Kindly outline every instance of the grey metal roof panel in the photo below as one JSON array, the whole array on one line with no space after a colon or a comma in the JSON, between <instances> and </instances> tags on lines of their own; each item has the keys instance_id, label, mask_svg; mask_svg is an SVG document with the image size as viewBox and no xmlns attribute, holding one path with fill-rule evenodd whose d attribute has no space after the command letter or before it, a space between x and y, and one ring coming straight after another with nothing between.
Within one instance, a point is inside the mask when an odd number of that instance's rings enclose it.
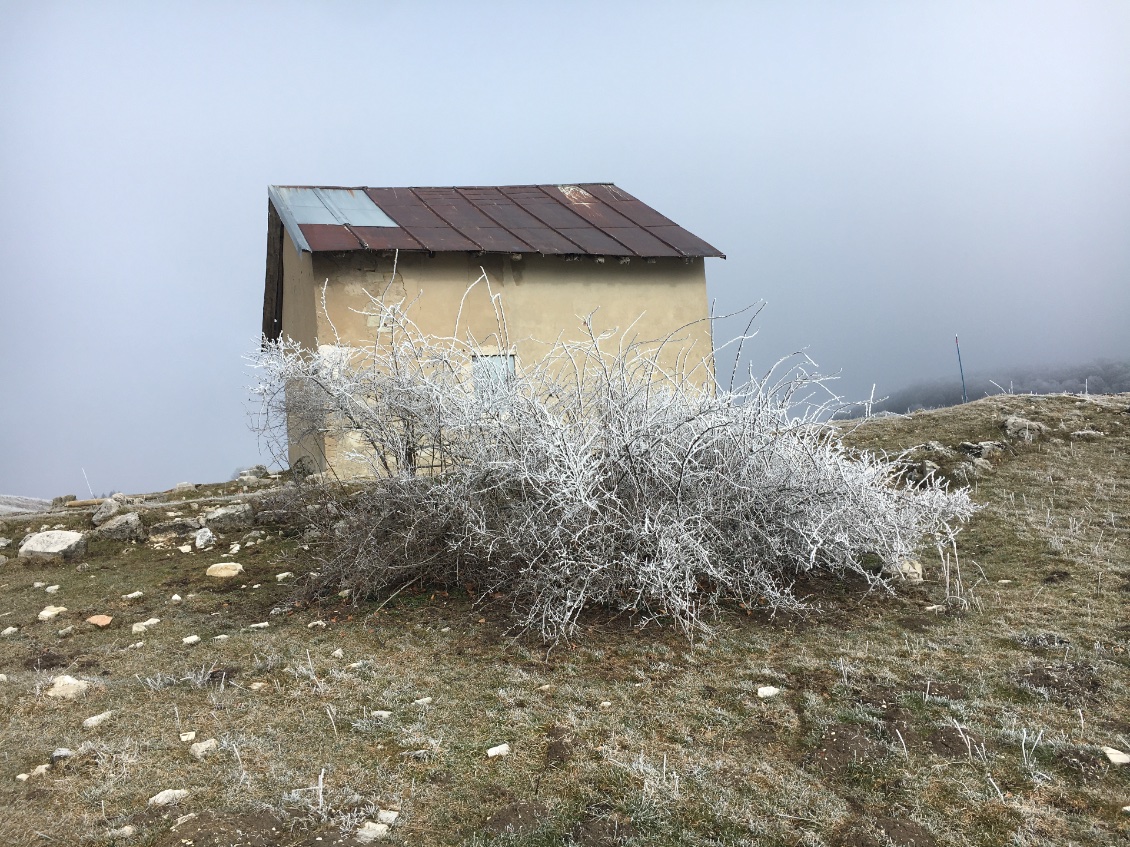
<instances>
[{"instance_id":1,"label":"grey metal roof panel","mask_svg":"<svg viewBox=\"0 0 1130 847\"><path fill-rule=\"evenodd\" d=\"M408 188L270 186L268 196L299 250L401 249L437 252L536 252L548 255L566 254L653 257L725 257L721 252L610 182L585 184Z\"/></svg>"}]
</instances>

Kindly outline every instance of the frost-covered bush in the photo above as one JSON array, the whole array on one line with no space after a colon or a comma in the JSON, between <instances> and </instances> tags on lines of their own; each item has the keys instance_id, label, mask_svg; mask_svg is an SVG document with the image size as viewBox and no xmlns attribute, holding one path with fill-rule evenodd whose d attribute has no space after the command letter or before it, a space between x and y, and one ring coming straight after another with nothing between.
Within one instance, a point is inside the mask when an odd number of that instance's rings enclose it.
<instances>
[{"instance_id":1,"label":"frost-covered bush","mask_svg":"<svg viewBox=\"0 0 1130 847\"><path fill-rule=\"evenodd\" d=\"M479 595L501 592L511 600L518 624L554 641L571 634L584 607L598 603L646 618L667 616L688 632L709 629L703 615L723 600L790 610L804 605L792 590L795 576L812 571L858 575L876 587L887 586L899 563L925 541L947 544L974 508L965 491L949 492L930 479L915 489L897 485L897 464L875 456L849 455L821 407L803 399L821 380L796 369L784 380L750 379L726 389L700 368L661 368L661 348L680 341L611 343L589 330L584 341L551 344L547 356L485 381L475 363L481 352L472 341L426 337L396 309L382 309L380 337L367 349L334 344L311 352L288 340L266 345L256 359L264 408L260 430L283 439L307 433L347 447L349 468L367 478L309 488L315 502L302 511L318 526L316 551L327 590L354 589L354 597L384 593L409 583L473 584Z\"/></svg>"}]
</instances>

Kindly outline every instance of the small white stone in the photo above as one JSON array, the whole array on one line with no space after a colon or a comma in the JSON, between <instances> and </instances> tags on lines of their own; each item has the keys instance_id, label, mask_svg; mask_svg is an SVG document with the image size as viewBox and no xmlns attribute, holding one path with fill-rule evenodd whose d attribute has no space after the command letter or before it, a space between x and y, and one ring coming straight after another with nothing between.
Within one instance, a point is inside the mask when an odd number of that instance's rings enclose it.
<instances>
[{"instance_id":1,"label":"small white stone","mask_svg":"<svg viewBox=\"0 0 1130 847\"><path fill-rule=\"evenodd\" d=\"M155 806L161 806L175 804L184 799L190 794L187 790L179 789L167 789L149 798L148 805Z\"/></svg>"},{"instance_id":2,"label":"small white stone","mask_svg":"<svg viewBox=\"0 0 1130 847\"><path fill-rule=\"evenodd\" d=\"M389 833L389 825L378 822L366 821L354 834L354 840L359 843L365 844L386 838Z\"/></svg>"},{"instance_id":3,"label":"small white stone","mask_svg":"<svg viewBox=\"0 0 1130 847\"><path fill-rule=\"evenodd\" d=\"M249 625L248 629L265 629L269 627L269 622L261 622Z\"/></svg>"},{"instance_id":4,"label":"small white stone","mask_svg":"<svg viewBox=\"0 0 1130 847\"><path fill-rule=\"evenodd\" d=\"M337 596L343 598L347 598L352 594L352 589L346 589L339 592Z\"/></svg>"},{"instance_id":5,"label":"small white stone","mask_svg":"<svg viewBox=\"0 0 1130 847\"><path fill-rule=\"evenodd\" d=\"M10 626L1 631L0 630L0 635L5 637L10 636L16 634L19 630L19 628L15 626Z\"/></svg>"},{"instance_id":6,"label":"small white stone","mask_svg":"<svg viewBox=\"0 0 1130 847\"><path fill-rule=\"evenodd\" d=\"M66 607L56 606L46 606L38 615L38 620L43 621L51 620L64 612L68 611Z\"/></svg>"},{"instance_id":7,"label":"small white stone","mask_svg":"<svg viewBox=\"0 0 1130 847\"><path fill-rule=\"evenodd\" d=\"M780 689L773 686L760 686L757 690L757 696L762 699L765 699L773 697L780 693Z\"/></svg>"},{"instance_id":8,"label":"small white stone","mask_svg":"<svg viewBox=\"0 0 1130 847\"><path fill-rule=\"evenodd\" d=\"M392 712L385 710L375 710L369 713L379 719L386 719L392 716Z\"/></svg>"},{"instance_id":9,"label":"small white stone","mask_svg":"<svg viewBox=\"0 0 1130 847\"><path fill-rule=\"evenodd\" d=\"M450 632L451 628L448 626L441 628L440 632L443 633Z\"/></svg>"},{"instance_id":10,"label":"small white stone","mask_svg":"<svg viewBox=\"0 0 1130 847\"><path fill-rule=\"evenodd\" d=\"M130 600L137 599L143 596L143 592L139 590L121 596L123 600Z\"/></svg>"},{"instance_id":11,"label":"small white stone","mask_svg":"<svg viewBox=\"0 0 1130 847\"><path fill-rule=\"evenodd\" d=\"M999 579L996 583L1003 585L1011 584L1014 581L1010 579Z\"/></svg>"},{"instance_id":12,"label":"small white stone","mask_svg":"<svg viewBox=\"0 0 1130 847\"><path fill-rule=\"evenodd\" d=\"M219 747L215 738L210 739L192 744L189 749L190 754L197 760L202 760Z\"/></svg>"},{"instance_id":13,"label":"small white stone","mask_svg":"<svg viewBox=\"0 0 1130 847\"><path fill-rule=\"evenodd\" d=\"M131 825L125 825L123 827L109 831L108 834L111 838L128 838L133 836L137 831L135 827Z\"/></svg>"},{"instance_id":14,"label":"small white stone","mask_svg":"<svg viewBox=\"0 0 1130 847\"><path fill-rule=\"evenodd\" d=\"M611 707L612 705L611 701L603 701L599 703L600 708L604 708L606 709Z\"/></svg>"},{"instance_id":15,"label":"small white stone","mask_svg":"<svg viewBox=\"0 0 1130 847\"><path fill-rule=\"evenodd\" d=\"M400 813L396 810L382 810L384 809L378 811L378 821L392 827L398 818Z\"/></svg>"},{"instance_id":16,"label":"small white stone","mask_svg":"<svg viewBox=\"0 0 1130 847\"><path fill-rule=\"evenodd\" d=\"M146 624L142 622L137 622L132 625L131 630L132 634L138 634L145 633L148 628Z\"/></svg>"},{"instance_id":17,"label":"small white stone","mask_svg":"<svg viewBox=\"0 0 1130 847\"><path fill-rule=\"evenodd\" d=\"M252 585L252 590L256 590L261 588L261 584L257 583Z\"/></svg>"},{"instance_id":18,"label":"small white stone","mask_svg":"<svg viewBox=\"0 0 1130 847\"><path fill-rule=\"evenodd\" d=\"M344 653L342 648L338 648L331 653L331 657L335 658L339 658L339 659L344 657Z\"/></svg>"},{"instance_id":19,"label":"small white stone","mask_svg":"<svg viewBox=\"0 0 1130 847\"><path fill-rule=\"evenodd\" d=\"M33 584L33 588L38 589L44 588L46 585L46 583L41 581L34 581Z\"/></svg>"},{"instance_id":20,"label":"small white stone","mask_svg":"<svg viewBox=\"0 0 1130 847\"><path fill-rule=\"evenodd\" d=\"M57 585L52 585L45 588L45 593L49 594L53 594L57 593L60 589L60 585L56 584Z\"/></svg>"},{"instance_id":21,"label":"small white stone","mask_svg":"<svg viewBox=\"0 0 1130 847\"><path fill-rule=\"evenodd\" d=\"M30 776L34 777L41 776L45 775L52 765L49 764L41 764L35 768L31 771Z\"/></svg>"},{"instance_id":22,"label":"small white stone","mask_svg":"<svg viewBox=\"0 0 1130 847\"><path fill-rule=\"evenodd\" d=\"M227 555L235 555L241 549L241 545L237 542L236 543L232 543L228 552Z\"/></svg>"},{"instance_id":23,"label":"small white stone","mask_svg":"<svg viewBox=\"0 0 1130 847\"><path fill-rule=\"evenodd\" d=\"M294 576L293 572L286 571L288 572L283 572L276 575L276 581L281 582L285 580Z\"/></svg>"},{"instance_id":24,"label":"small white stone","mask_svg":"<svg viewBox=\"0 0 1130 847\"><path fill-rule=\"evenodd\" d=\"M366 665L365 661L358 661L347 665L347 669L357 669Z\"/></svg>"},{"instance_id":25,"label":"small white stone","mask_svg":"<svg viewBox=\"0 0 1130 847\"><path fill-rule=\"evenodd\" d=\"M74 755L74 751L69 748L63 747L55 748L51 758L53 763L59 760L69 758Z\"/></svg>"},{"instance_id":26,"label":"small white stone","mask_svg":"<svg viewBox=\"0 0 1130 847\"><path fill-rule=\"evenodd\" d=\"M943 610L944 606L940 604L935 604L924 607L924 611L931 612L938 612Z\"/></svg>"},{"instance_id":27,"label":"small white stone","mask_svg":"<svg viewBox=\"0 0 1130 847\"><path fill-rule=\"evenodd\" d=\"M327 623L323 620L316 620L307 624L307 628L313 629L314 628L325 628Z\"/></svg>"},{"instance_id":28,"label":"small white stone","mask_svg":"<svg viewBox=\"0 0 1130 847\"><path fill-rule=\"evenodd\" d=\"M178 594L173 594L170 598L170 603L177 603L182 602L182 597Z\"/></svg>"},{"instance_id":29,"label":"small white stone","mask_svg":"<svg viewBox=\"0 0 1130 847\"><path fill-rule=\"evenodd\" d=\"M264 689L268 687L268 683L260 681L250 683L249 689L253 691L259 691Z\"/></svg>"},{"instance_id":30,"label":"small white stone","mask_svg":"<svg viewBox=\"0 0 1130 847\"><path fill-rule=\"evenodd\" d=\"M1115 748L1107 747L1102 747L1102 750L1112 764L1130 764L1130 755Z\"/></svg>"},{"instance_id":31,"label":"small white stone","mask_svg":"<svg viewBox=\"0 0 1130 847\"><path fill-rule=\"evenodd\" d=\"M114 711L112 710L84 719L82 726L86 729L92 729L97 727L108 720L114 715Z\"/></svg>"},{"instance_id":32,"label":"small white stone","mask_svg":"<svg viewBox=\"0 0 1130 847\"><path fill-rule=\"evenodd\" d=\"M430 696L426 696L413 701L413 705L420 706L427 706L433 702L433 698Z\"/></svg>"},{"instance_id":33,"label":"small white stone","mask_svg":"<svg viewBox=\"0 0 1130 847\"><path fill-rule=\"evenodd\" d=\"M193 549L191 544L179 545L177 549L181 552L184 553L190 553Z\"/></svg>"},{"instance_id":34,"label":"small white stone","mask_svg":"<svg viewBox=\"0 0 1130 847\"><path fill-rule=\"evenodd\" d=\"M73 634L74 630L74 626L72 625L58 631L58 635L61 637L67 637Z\"/></svg>"},{"instance_id":35,"label":"small white stone","mask_svg":"<svg viewBox=\"0 0 1130 847\"><path fill-rule=\"evenodd\" d=\"M217 641L225 641L229 639L229 635L225 634L221 634L213 637L212 640Z\"/></svg>"},{"instance_id":36,"label":"small white stone","mask_svg":"<svg viewBox=\"0 0 1130 847\"><path fill-rule=\"evenodd\" d=\"M46 693L48 697L67 699L73 699L86 692L89 687L89 683L66 675L62 675L54 678L52 686Z\"/></svg>"},{"instance_id":37,"label":"small white stone","mask_svg":"<svg viewBox=\"0 0 1130 847\"><path fill-rule=\"evenodd\" d=\"M492 758L510 755L511 749L508 743L502 743L502 744L492 747L487 750L487 754L488 758Z\"/></svg>"},{"instance_id":38,"label":"small white stone","mask_svg":"<svg viewBox=\"0 0 1130 847\"><path fill-rule=\"evenodd\" d=\"M191 635L182 639L182 643L186 645L194 645L200 642L201 638L197 635Z\"/></svg>"},{"instance_id":39,"label":"small white stone","mask_svg":"<svg viewBox=\"0 0 1130 847\"><path fill-rule=\"evenodd\" d=\"M196 736L196 731L189 731L178 734L180 741L185 743L190 742L194 740Z\"/></svg>"},{"instance_id":40,"label":"small white stone","mask_svg":"<svg viewBox=\"0 0 1130 847\"><path fill-rule=\"evenodd\" d=\"M205 527L197 531L194 538L194 542L197 549L202 549L214 543L215 539L214 533L209 529Z\"/></svg>"},{"instance_id":41,"label":"small white stone","mask_svg":"<svg viewBox=\"0 0 1130 847\"><path fill-rule=\"evenodd\" d=\"M1121 808L1124 813L1130 814L1130 805L1125 806Z\"/></svg>"},{"instance_id":42,"label":"small white stone","mask_svg":"<svg viewBox=\"0 0 1130 847\"><path fill-rule=\"evenodd\" d=\"M160 623L161 619L154 617L142 622L148 627L152 627Z\"/></svg>"},{"instance_id":43,"label":"small white stone","mask_svg":"<svg viewBox=\"0 0 1130 847\"><path fill-rule=\"evenodd\" d=\"M25 782L29 779L29 774L25 773L21 773L16 775L15 779L18 781Z\"/></svg>"},{"instance_id":44,"label":"small white stone","mask_svg":"<svg viewBox=\"0 0 1130 847\"><path fill-rule=\"evenodd\" d=\"M230 578L243 573L243 568L241 564L232 562L216 563L209 567L206 572L207 576L219 578Z\"/></svg>"},{"instance_id":45,"label":"small white stone","mask_svg":"<svg viewBox=\"0 0 1130 847\"><path fill-rule=\"evenodd\" d=\"M6 674L0 673L0 683L4 683L8 682L8 678Z\"/></svg>"}]
</instances>

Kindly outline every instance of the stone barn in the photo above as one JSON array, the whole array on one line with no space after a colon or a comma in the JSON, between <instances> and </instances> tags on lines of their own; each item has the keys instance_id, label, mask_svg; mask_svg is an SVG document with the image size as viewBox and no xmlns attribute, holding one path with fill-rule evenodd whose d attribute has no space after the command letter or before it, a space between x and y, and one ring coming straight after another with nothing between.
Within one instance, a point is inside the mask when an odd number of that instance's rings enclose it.
<instances>
[{"instance_id":1,"label":"stone barn","mask_svg":"<svg viewBox=\"0 0 1130 847\"><path fill-rule=\"evenodd\" d=\"M581 340L584 318L591 314L595 332L629 333L640 340L661 339L677 332L677 342L662 349L672 366L679 355L712 370L713 356L704 260L723 253L612 183L590 184L431 188L269 186L267 253L262 332L267 341L286 336L312 350L335 341L334 330L343 344L370 345L379 329L371 312L369 294L411 304L410 317L423 332L440 337L472 337L486 355L484 365L503 371L522 367L558 338ZM295 439L292 432L289 448L291 465L305 455L318 471L335 465L333 445ZM497 312L485 285L470 286L484 275L505 314L508 331L504 350L499 346Z\"/></svg>"}]
</instances>

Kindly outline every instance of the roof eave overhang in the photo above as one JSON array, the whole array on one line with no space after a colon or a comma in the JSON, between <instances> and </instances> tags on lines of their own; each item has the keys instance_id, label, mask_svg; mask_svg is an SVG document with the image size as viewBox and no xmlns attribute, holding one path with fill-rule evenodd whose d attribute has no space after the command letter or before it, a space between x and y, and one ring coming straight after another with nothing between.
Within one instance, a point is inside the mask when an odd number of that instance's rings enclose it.
<instances>
[{"instance_id":1,"label":"roof eave overhang","mask_svg":"<svg viewBox=\"0 0 1130 847\"><path fill-rule=\"evenodd\" d=\"M313 253L311 246L303 234L297 222L288 205L279 193L276 186L268 186L269 198L293 244L299 252Z\"/></svg>"}]
</instances>

